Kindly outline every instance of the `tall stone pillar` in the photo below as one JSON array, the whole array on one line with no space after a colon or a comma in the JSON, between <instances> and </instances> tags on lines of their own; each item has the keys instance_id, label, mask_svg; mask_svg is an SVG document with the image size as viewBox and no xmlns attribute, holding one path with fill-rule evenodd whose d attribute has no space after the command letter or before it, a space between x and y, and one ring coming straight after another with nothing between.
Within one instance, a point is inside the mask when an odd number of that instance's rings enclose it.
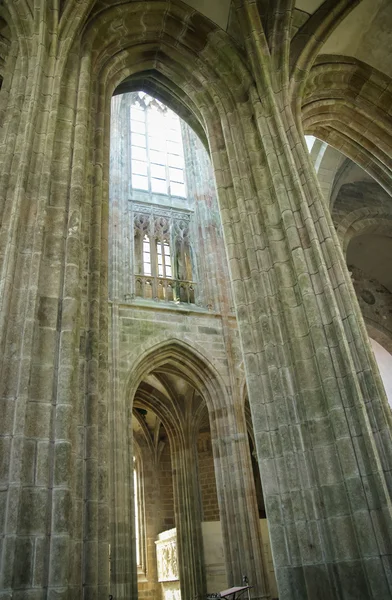
<instances>
[{"instance_id":1,"label":"tall stone pillar","mask_svg":"<svg viewBox=\"0 0 392 600\"><path fill-rule=\"evenodd\" d=\"M2 106L1 155L0 163L2 192L0 246L0 370L1 431L0 512L3 537L0 564L0 597L108 599L107 403L106 398L107 372L107 296L105 267L107 250L103 212L99 199L92 196L91 180L94 160L87 161L88 130L83 126L88 96L82 80L91 65L85 60L79 71L64 65L56 54L58 32L48 1L35 6L34 16L19 3L10 3L14 33L26 35L16 39L17 56L11 67L7 65L1 97Z\"/></svg>"},{"instance_id":2,"label":"tall stone pillar","mask_svg":"<svg viewBox=\"0 0 392 600\"><path fill-rule=\"evenodd\" d=\"M318 186L290 101L286 62L290 12L270 7L276 20L266 34L255 2L236 2L251 67L257 86L250 112L245 105L221 117L221 135L211 135L212 154L216 168L219 197L245 363L250 402L280 597L293 599L378 598L391 596L392 524L390 490L391 435L386 401L344 260L328 210ZM228 181L232 181L234 194L228 188Z\"/></svg>"},{"instance_id":3,"label":"tall stone pillar","mask_svg":"<svg viewBox=\"0 0 392 600\"><path fill-rule=\"evenodd\" d=\"M251 597L259 600L270 598L267 579L264 569L260 527L251 461L243 408L240 403L238 407L229 405L223 409L219 409L210 414L211 432L216 480L225 555L226 570L229 586L241 585L243 576L246 575L252 587Z\"/></svg>"},{"instance_id":4,"label":"tall stone pillar","mask_svg":"<svg viewBox=\"0 0 392 600\"><path fill-rule=\"evenodd\" d=\"M116 600L137 596L137 575L134 514L133 445L131 400L124 395L119 373L120 352L119 327L119 307L124 298L125 291L129 291L129 281L131 272L129 258L132 231L129 222L123 215L127 215L129 172L130 165L129 154L129 107L125 106L121 96L116 96L112 101L110 146L109 233L109 303L111 341L109 353L110 359L110 399L109 403L110 453L109 483L110 489L110 543L111 555L110 592Z\"/></svg>"},{"instance_id":5,"label":"tall stone pillar","mask_svg":"<svg viewBox=\"0 0 392 600\"><path fill-rule=\"evenodd\" d=\"M183 443L179 440L174 440L171 444L171 456L173 472L173 476L175 511L175 518L177 534L177 549L181 594L181 598L204 598L206 593L201 522L200 494L198 484L196 445L189 439Z\"/></svg>"}]
</instances>

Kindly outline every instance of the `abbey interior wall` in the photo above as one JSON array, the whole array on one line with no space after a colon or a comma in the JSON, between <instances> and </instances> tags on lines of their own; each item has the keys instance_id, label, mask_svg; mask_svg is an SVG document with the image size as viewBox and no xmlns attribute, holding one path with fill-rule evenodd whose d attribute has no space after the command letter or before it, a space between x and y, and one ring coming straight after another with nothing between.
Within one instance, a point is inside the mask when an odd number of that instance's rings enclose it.
<instances>
[{"instance_id":1,"label":"abbey interior wall","mask_svg":"<svg viewBox=\"0 0 392 600\"><path fill-rule=\"evenodd\" d=\"M387 74L350 56L320 55L325 38L342 24L359 3L326 4L292 28L293 3L256 3L251 0L234 0L228 33L182 2L96 2L4 0L0 3L2 40L0 48L3 85L0 96L2 124L0 162L0 396L4 409L1 430L1 519L0 598L6 600L108 600L127 600L138 595L132 508L132 443L130 403L137 382L152 368L171 370L177 365L199 393L193 404L201 410L201 391L209 404L228 585L240 581L245 568L254 586L252 596L258 600L271 598L263 557L247 434L241 403L243 387L237 369L243 359L279 593L282 599L373 600L391 597L391 417L335 227L306 153L301 127L340 148L390 192L392 162L391 83ZM232 284L232 303L221 254L217 277L204 280L205 309L220 316L211 328L211 316L202 315L203 329L218 329L227 358L208 339L214 335L183 322L175 344L164 346L180 319L172 314L156 336L151 333L151 321L136 328L120 282L127 265L112 242L115 224L130 224L115 213L109 228L110 100L115 89L124 82L158 94L192 124L208 146L213 165ZM181 592L186 599L204 595L201 530L195 490L196 473L189 429L185 444L175 424L190 425L179 410L171 432L172 464L179 482L176 509L176 524L179 543ZM206 266L216 251L219 232L212 224L198 251ZM126 210L127 199L120 188L113 187L118 211ZM203 194L197 211L208 215L208 194ZM128 315L134 336L121 338ZM229 309L236 304L237 326L233 323ZM160 352L142 354L160 341ZM199 342L186 340L188 326ZM236 339L236 327L241 335L242 359ZM108 285L108 255L114 269ZM149 548L159 531L149 531Z\"/></svg>"}]
</instances>

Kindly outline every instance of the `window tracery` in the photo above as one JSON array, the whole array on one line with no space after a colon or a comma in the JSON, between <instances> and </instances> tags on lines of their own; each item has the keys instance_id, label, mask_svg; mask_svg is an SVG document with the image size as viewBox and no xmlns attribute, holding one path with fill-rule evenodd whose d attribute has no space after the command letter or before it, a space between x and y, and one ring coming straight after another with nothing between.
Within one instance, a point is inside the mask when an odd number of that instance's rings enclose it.
<instances>
[{"instance_id":1,"label":"window tracery","mask_svg":"<svg viewBox=\"0 0 392 600\"><path fill-rule=\"evenodd\" d=\"M195 303L195 285L192 266L190 235L192 221L190 212L165 209L151 205L150 206L133 204L134 242L134 262L135 296L137 297L189 303Z\"/></svg>"}]
</instances>

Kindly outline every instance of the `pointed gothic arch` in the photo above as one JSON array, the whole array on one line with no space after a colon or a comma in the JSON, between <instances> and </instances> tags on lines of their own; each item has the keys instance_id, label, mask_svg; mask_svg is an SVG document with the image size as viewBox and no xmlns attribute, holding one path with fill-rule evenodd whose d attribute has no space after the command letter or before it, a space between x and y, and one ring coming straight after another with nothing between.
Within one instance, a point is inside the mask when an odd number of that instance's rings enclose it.
<instances>
[{"instance_id":1,"label":"pointed gothic arch","mask_svg":"<svg viewBox=\"0 0 392 600\"><path fill-rule=\"evenodd\" d=\"M209 411L216 410L225 406L225 387L220 375L211 362L194 347L183 341L176 339L170 339L159 343L145 350L140 356L138 360L131 368L125 388L125 394L128 399L132 400L140 383L147 374L164 366L178 371L200 394L205 400Z\"/></svg>"},{"instance_id":2,"label":"pointed gothic arch","mask_svg":"<svg viewBox=\"0 0 392 600\"><path fill-rule=\"evenodd\" d=\"M336 55L319 55L310 72L304 91L302 101L302 122L305 133L313 135L334 147L359 165L375 179L387 192L391 193L390 175L392 167L391 157L392 139L392 121L388 108L391 103L390 78L376 69L354 58Z\"/></svg>"}]
</instances>

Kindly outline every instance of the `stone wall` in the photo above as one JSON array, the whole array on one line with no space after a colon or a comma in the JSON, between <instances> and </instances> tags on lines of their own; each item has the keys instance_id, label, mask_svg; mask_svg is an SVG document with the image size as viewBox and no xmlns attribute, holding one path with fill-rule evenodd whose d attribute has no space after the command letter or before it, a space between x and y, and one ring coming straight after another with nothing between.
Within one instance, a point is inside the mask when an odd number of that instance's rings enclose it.
<instances>
[{"instance_id":1,"label":"stone wall","mask_svg":"<svg viewBox=\"0 0 392 600\"><path fill-rule=\"evenodd\" d=\"M206 357L217 370L223 379L229 384L230 379L227 361L226 343L224 335L224 329L225 325L220 314L216 312L201 308L184 306L171 306L153 302L134 302L127 305L123 304L118 307L119 323L120 355L120 369L124 383L131 370L139 360L141 356L163 343L172 340L178 340L186 343ZM241 359L241 354L237 329L235 325L235 318L232 314L230 331L232 347L240 365Z\"/></svg>"},{"instance_id":2,"label":"stone wall","mask_svg":"<svg viewBox=\"0 0 392 600\"><path fill-rule=\"evenodd\" d=\"M204 522L202 526L207 580L207 589L209 593L214 593L222 591L228 587L227 578L224 566L224 553L221 524L218 520L217 522ZM278 594L270 545L267 521L266 519L260 519L260 529L263 541L263 559L268 577L268 582L270 590L271 598L277 598ZM235 585L241 585L243 581L237 581ZM242 574L247 575L246 571ZM252 581L248 582L252 585Z\"/></svg>"},{"instance_id":3,"label":"stone wall","mask_svg":"<svg viewBox=\"0 0 392 600\"><path fill-rule=\"evenodd\" d=\"M358 268L350 267L354 287L362 313L369 331L369 335L390 352L392 352L392 295L390 291L380 284L377 280L370 277Z\"/></svg>"}]
</instances>

